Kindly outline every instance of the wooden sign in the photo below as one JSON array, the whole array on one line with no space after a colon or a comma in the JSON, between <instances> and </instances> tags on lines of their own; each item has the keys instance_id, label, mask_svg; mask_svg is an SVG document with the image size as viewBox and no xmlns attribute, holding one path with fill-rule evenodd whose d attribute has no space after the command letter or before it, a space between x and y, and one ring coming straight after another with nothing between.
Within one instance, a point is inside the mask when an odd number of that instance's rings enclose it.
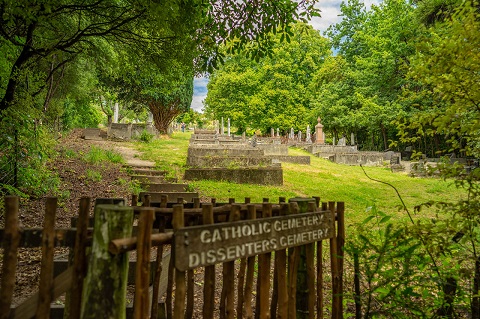
<instances>
[{"instance_id":1,"label":"wooden sign","mask_svg":"<svg viewBox=\"0 0 480 319\"><path fill-rule=\"evenodd\" d=\"M333 237L331 213L327 212L314 212L284 216L200 226L194 226L177 230L174 235L175 267L181 271L231 261L241 258L262 254L273 251L302 245Z\"/></svg>"}]
</instances>

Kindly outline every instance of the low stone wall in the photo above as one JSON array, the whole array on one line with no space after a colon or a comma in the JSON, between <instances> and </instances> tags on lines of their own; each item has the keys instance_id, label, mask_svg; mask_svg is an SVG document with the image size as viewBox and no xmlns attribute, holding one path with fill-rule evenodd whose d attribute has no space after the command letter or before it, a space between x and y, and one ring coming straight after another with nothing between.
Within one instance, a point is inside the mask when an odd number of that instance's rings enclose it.
<instances>
[{"instance_id":1,"label":"low stone wall","mask_svg":"<svg viewBox=\"0 0 480 319\"><path fill-rule=\"evenodd\" d=\"M320 153L353 153L358 152L358 149L356 145L352 146L340 146L336 145L318 144L312 144L305 147L305 149L309 152L313 154Z\"/></svg>"},{"instance_id":2,"label":"low stone wall","mask_svg":"<svg viewBox=\"0 0 480 319\"><path fill-rule=\"evenodd\" d=\"M329 156L329 159L336 163L340 164L353 165L359 165L361 164L367 166L382 166L384 161L384 154L380 152L360 152L356 153L337 153ZM323 153L316 153L321 157L323 157Z\"/></svg>"},{"instance_id":3,"label":"low stone wall","mask_svg":"<svg viewBox=\"0 0 480 319\"><path fill-rule=\"evenodd\" d=\"M193 157L201 157L199 156L207 157L211 156L216 157L214 156L233 157L263 157L264 155L263 150L254 148L244 147L233 148L217 147L206 147L203 144L202 147L188 147L188 157L192 156ZM215 146L214 144L210 146Z\"/></svg>"},{"instance_id":4,"label":"low stone wall","mask_svg":"<svg viewBox=\"0 0 480 319\"><path fill-rule=\"evenodd\" d=\"M129 140L136 138L140 138L140 137L144 130L151 134L156 136L157 132L155 128L152 124L138 123L133 124L131 123L126 124L124 123L111 123L107 130L107 137L111 139Z\"/></svg>"},{"instance_id":5,"label":"low stone wall","mask_svg":"<svg viewBox=\"0 0 480 319\"><path fill-rule=\"evenodd\" d=\"M205 129L201 129L195 128L194 130L194 134L204 134L215 135L216 133L216 131L214 130Z\"/></svg>"},{"instance_id":6,"label":"low stone wall","mask_svg":"<svg viewBox=\"0 0 480 319\"><path fill-rule=\"evenodd\" d=\"M301 164L310 165L310 156L292 156L286 155L288 156L276 155L270 155L265 157L271 159L272 163L288 163Z\"/></svg>"},{"instance_id":7,"label":"low stone wall","mask_svg":"<svg viewBox=\"0 0 480 319\"><path fill-rule=\"evenodd\" d=\"M85 128L83 132L83 138L86 140L103 140L102 133L101 129L97 128Z\"/></svg>"},{"instance_id":8,"label":"low stone wall","mask_svg":"<svg viewBox=\"0 0 480 319\"><path fill-rule=\"evenodd\" d=\"M107 134L108 138L115 139L128 140L131 138L132 134L132 125L130 124L115 123L111 123L109 127L108 126Z\"/></svg>"},{"instance_id":9,"label":"low stone wall","mask_svg":"<svg viewBox=\"0 0 480 319\"><path fill-rule=\"evenodd\" d=\"M257 144L256 148L260 149L264 151L264 155L268 156L269 155L278 155L287 156L288 154L288 145L284 144L276 144L271 143L267 144Z\"/></svg>"},{"instance_id":10,"label":"low stone wall","mask_svg":"<svg viewBox=\"0 0 480 319\"><path fill-rule=\"evenodd\" d=\"M155 136L157 135L157 131L153 125L152 124L138 123L134 123L136 124L132 124L131 133L131 138L136 139L140 138L141 134L142 136L143 131L145 131L150 134Z\"/></svg>"},{"instance_id":11,"label":"low stone wall","mask_svg":"<svg viewBox=\"0 0 480 319\"><path fill-rule=\"evenodd\" d=\"M195 156L189 155L187 158L187 166L199 168L216 168L225 167L230 168L237 167L260 166L268 166L272 164L272 158L253 156L254 157L246 156Z\"/></svg>"},{"instance_id":12,"label":"low stone wall","mask_svg":"<svg viewBox=\"0 0 480 319\"><path fill-rule=\"evenodd\" d=\"M244 184L278 185L283 185L283 170L279 167L269 167L265 168L246 168L240 169L214 168L206 169L198 168L186 169L184 178L186 180L207 180L226 181Z\"/></svg>"}]
</instances>

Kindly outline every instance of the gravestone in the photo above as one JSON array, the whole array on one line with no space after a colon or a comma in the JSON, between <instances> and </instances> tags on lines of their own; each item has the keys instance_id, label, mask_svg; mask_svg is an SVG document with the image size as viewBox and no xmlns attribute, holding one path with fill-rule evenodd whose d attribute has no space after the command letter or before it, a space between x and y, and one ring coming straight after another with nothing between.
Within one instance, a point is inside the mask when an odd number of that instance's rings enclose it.
<instances>
[{"instance_id":1,"label":"gravestone","mask_svg":"<svg viewBox=\"0 0 480 319\"><path fill-rule=\"evenodd\" d=\"M119 117L119 106L117 101L114 105L114 110L113 123L118 123Z\"/></svg>"},{"instance_id":2,"label":"gravestone","mask_svg":"<svg viewBox=\"0 0 480 319\"><path fill-rule=\"evenodd\" d=\"M221 121L221 135L224 135L224 120L222 116Z\"/></svg>"},{"instance_id":3,"label":"gravestone","mask_svg":"<svg viewBox=\"0 0 480 319\"><path fill-rule=\"evenodd\" d=\"M148 111L148 115L147 124L152 124L153 122L153 113L149 112Z\"/></svg>"},{"instance_id":4,"label":"gravestone","mask_svg":"<svg viewBox=\"0 0 480 319\"><path fill-rule=\"evenodd\" d=\"M344 135L342 138L340 138L337 145L340 146L346 146L346 139Z\"/></svg>"},{"instance_id":5,"label":"gravestone","mask_svg":"<svg viewBox=\"0 0 480 319\"><path fill-rule=\"evenodd\" d=\"M311 126L307 125L306 134L306 141L307 143L311 143L311 136L310 127Z\"/></svg>"},{"instance_id":6,"label":"gravestone","mask_svg":"<svg viewBox=\"0 0 480 319\"><path fill-rule=\"evenodd\" d=\"M302 140L302 131L299 131L298 136L298 141L301 142Z\"/></svg>"},{"instance_id":7,"label":"gravestone","mask_svg":"<svg viewBox=\"0 0 480 319\"><path fill-rule=\"evenodd\" d=\"M276 132L277 132L276 136L279 137L280 137L279 130L279 128L277 128Z\"/></svg>"},{"instance_id":8,"label":"gravestone","mask_svg":"<svg viewBox=\"0 0 480 319\"><path fill-rule=\"evenodd\" d=\"M315 127L316 138L315 143L322 144L326 143L325 142L323 132L323 126L321 123L321 119L319 116L317 120L318 124Z\"/></svg>"},{"instance_id":9,"label":"gravestone","mask_svg":"<svg viewBox=\"0 0 480 319\"><path fill-rule=\"evenodd\" d=\"M288 138L293 139L294 139L294 130L295 129L291 128L290 133L290 137Z\"/></svg>"},{"instance_id":10,"label":"gravestone","mask_svg":"<svg viewBox=\"0 0 480 319\"><path fill-rule=\"evenodd\" d=\"M227 121L227 135L230 136L230 118L228 118Z\"/></svg>"},{"instance_id":11,"label":"gravestone","mask_svg":"<svg viewBox=\"0 0 480 319\"><path fill-rule=\"evenodd\" d=\"M251 143L252 147L256 147L257 145L257 138L255 132L254 135L252 137Z\"/></svg>"},{"instance_id":12,"label":"gravestone","mask_svg":"<svg viewBox=\"0 0 480 319\"><path fill-rule=\"evenodd\" d=\"M354 133L351 133L351 144L352 146L355 145L354 137Z\"/></svg>"},{"instance_id":13,"label":"gravestone","mask_svg":"<svg viewBox=\"0 0 480 319\"><path fill-rule=\"evenodd\" d=\"M275 133L273 128L271 128L271 136L272 138L275 137Z\"/></svg>"}]
</instances>

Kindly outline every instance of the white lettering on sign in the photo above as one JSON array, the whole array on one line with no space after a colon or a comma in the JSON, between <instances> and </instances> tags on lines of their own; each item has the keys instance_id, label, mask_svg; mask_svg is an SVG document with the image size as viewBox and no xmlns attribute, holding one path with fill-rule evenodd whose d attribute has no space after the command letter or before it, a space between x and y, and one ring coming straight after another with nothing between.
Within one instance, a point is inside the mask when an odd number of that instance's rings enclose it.
<instances>
[{"instance_id":1,"label":"white lettering on sign","mask_svg":"<svg viewBox=\"0 0 480 319\"><path fill-rule=\"evenodd\" d=\"M177 269L183 270L220 263L246 257L252 256L322 240L333 236L331 229L331 214L323 212L312 212L303 214L268 218L248 221L242 221L225 224L196 226L178 230L175 236L175 250L179 257L175 259Z\"/></svg>"},{"instance_id":2,"label":"white lettering on sign","mask_svg":"<svg viewBox=\"0 0 480 319\"><path fill-rule=\"evenodd\" d=\"M214 242L240 238L245 237L267 234L271 232L271 223L266 222L260 224L246 225L236 226L210 230L205 230L200 233L200 239L202 243L214 243Z\"/></svg>"},{"instance_id":3,"label":"white lettering on sign","mask_svg":"<svg viewBox=\"0 0 480 319\"><path fill-rule=\"evenodd\" d=\"M246 243L227 247L222 247L215 250L211 249L205 252L191 252L189 255L189 262L188 267L192 269L201 265L218 263L227 260L235 259L250 255L255 255L278 249L277 241L276 237L272 239Z\"/></svg>"}]
</instances>

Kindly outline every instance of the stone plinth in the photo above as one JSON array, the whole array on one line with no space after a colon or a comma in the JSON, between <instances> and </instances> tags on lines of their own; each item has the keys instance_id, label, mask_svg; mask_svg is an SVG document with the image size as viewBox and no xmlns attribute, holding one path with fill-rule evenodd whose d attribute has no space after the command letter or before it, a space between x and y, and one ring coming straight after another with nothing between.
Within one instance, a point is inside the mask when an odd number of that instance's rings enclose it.
<instances>
[{"instance_id":1,"label":"stone plinth","mask_svg":"<svg viewBox=\"0 0 480 319\"><path fill-rule=\"evenodd\" d=\"M102 136L101 135L102 131L98 128L86 128L85 130L84 128L83 136L85 140L103 140Z\"/></svg>"},{"instance_id":2,"label":"stone plinth","mask_svg":"<svg viewBox=\"0 0 480 319\"><path fill-rule=\"evenodd\" d=\"M279 185L283 185L283 172L281 167L268 167L266 168L247 168L239 169L217 168L195 168L186 170L184 178L186 180L208 180L225 181L243 184Z\"/></svg>"},{"instance_id":3,"label":"stone plinth","mask_svg":"<svg viewBox=\"0 0 480 319\"><path fill-rule=\"evenodd\" d=\"M193 156L191 155L187 157L187 166L199 168L210 168L233 167L239 167L262 166L268 166L272 164L272 159L264 157L234 156Z\"/></svg>"},{"instance_id":4,"label":"stone plinth","mask_svg":"<svg viewBox=\"0 0 480 319\"><path fill-rule=\"evenodd\" d=\"M324 139L323 130L323 125L321 124L321 120L319 116L317 120L318 122L318 123L315 127L315 134L316 138L315 143L319 144L323 144L325 143Z\"/></svg>"}]
</instances>

